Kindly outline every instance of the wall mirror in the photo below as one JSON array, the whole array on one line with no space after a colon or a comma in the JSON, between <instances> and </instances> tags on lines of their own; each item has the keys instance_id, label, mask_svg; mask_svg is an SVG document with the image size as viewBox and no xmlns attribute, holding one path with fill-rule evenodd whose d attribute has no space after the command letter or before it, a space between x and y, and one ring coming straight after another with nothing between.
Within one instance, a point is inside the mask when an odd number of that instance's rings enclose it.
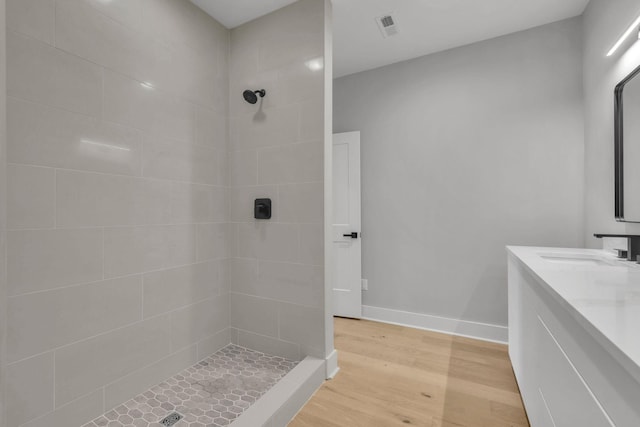
<instances>
[{"instance_id":1,"label":"wall mirror","mask_svg":"<svg viewBox=\"0 0 640 427\"><path fill-rule=\"evenodd\" d=\"M640 76L640 66L617 85L615 90L615 216L617 221L624 222L640 222Z\"/></svg>"}]
</instances>

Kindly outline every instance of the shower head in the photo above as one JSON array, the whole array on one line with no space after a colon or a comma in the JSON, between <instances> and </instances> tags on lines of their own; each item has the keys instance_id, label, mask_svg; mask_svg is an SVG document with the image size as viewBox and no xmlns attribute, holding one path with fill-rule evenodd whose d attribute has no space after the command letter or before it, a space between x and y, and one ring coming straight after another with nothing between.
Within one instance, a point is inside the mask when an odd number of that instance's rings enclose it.
<instances>
[{"instance_id":1,"label":"shower head","mask_svg":"<svg viewBox=\"0 0 640 427\"><path fill-rule=\"evenodd\" d=\"M266 95L266 91L263 89L254 91L250 90L246 90L243 92L243 96L246 102L250 103L251 104L256 104L258 100L258 95L262 98Z\"/></svg>"}]
</instances>

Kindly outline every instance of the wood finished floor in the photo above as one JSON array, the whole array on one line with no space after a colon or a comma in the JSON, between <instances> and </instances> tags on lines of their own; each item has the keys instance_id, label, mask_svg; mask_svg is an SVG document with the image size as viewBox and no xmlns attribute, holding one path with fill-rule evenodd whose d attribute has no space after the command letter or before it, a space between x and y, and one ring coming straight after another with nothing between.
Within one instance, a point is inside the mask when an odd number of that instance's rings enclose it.
<instances>
[{"instance_id":1,"label":"wood finished floor","mask_svg":"<svg viewBox=\"0 0 640 427\"><path fill-rule=\"evenodd\" d=\"M368 321L335 318L335 346L339 352L340 371L334 379L325 383L290 424L289 427L382 427L405 426L436 427L529 427L509 360L506 346L465 338Z\"/></svg>"}]
</instances>

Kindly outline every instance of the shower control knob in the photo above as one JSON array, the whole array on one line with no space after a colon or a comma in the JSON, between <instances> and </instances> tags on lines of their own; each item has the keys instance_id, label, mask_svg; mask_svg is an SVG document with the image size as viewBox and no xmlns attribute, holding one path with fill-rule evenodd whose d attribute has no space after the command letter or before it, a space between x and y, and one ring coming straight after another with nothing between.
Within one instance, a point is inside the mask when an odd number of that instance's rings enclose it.
<instances>
[{"instance_id":1,"label":"shower control knob","mask_svg":"<svg viewBox=\"0 0 640 427\"><path fill-rule=\"evenodd\" d=\"M357 232L353 232L349 234L343 234L344 237L349 237L353 239L357 239L358 238L358 234Z\"/></svg>"}]
</instances>

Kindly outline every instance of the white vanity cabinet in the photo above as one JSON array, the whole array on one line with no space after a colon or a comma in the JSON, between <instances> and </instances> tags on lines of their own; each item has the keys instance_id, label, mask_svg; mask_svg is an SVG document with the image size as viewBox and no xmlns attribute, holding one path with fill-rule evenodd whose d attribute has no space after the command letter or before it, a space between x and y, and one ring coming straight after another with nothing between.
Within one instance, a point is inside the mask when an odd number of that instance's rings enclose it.
<instances>
[{"instance_id":1,"label":"white vanity cabinet","mask_svg":"<svg viewBox=\"0 0 640 427\"><path fill-rule=\"evenodd\" d=\"M548 267L545 263L534 259L535 248L509 248L508 261L509 328L509 351L514 371L532 427L640 427L640 394L639 367L633 363L624 352L613 344L573 307L572 303L588 305L591 297L596 306L602 302L600 294L595 299L592 287L599 284L585 284L585 295L577 299L574 287L571 292L572 298L564 300L562 294L566 289L557 290L542 278L559 279L576 276L578 282L585 277L592 277L592 270L605 277L604 267L599 270L589 267L564 266L567 270L566 274L560 270L563 266L552 265L540 276L535 269ZM611 300L605 309L611 311L603 314L615 316L616 300ZM635 327L640 344L640 323ZM610 285L616 287L615 279Z\"/></svg>"}]
</instances>

